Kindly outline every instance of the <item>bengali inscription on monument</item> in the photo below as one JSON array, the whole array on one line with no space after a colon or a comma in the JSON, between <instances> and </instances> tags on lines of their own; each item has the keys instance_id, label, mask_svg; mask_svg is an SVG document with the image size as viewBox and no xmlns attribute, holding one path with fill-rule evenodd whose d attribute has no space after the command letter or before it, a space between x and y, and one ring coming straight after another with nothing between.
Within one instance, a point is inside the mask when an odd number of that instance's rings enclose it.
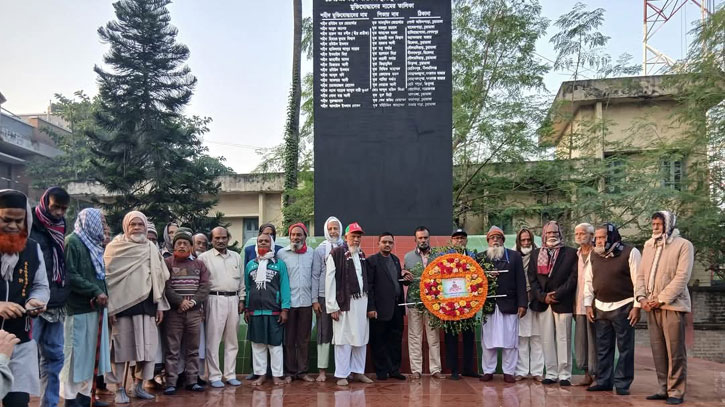
<instances>
[{"instance_id":1,"label":"bengali inscription on monument","mask_svg":"<svg viewBox=\"0 0 725 407\"><path fill-rule=\"evenodd\" d=\"M444 55L450 52L450 44L445 42L451 35L446 35L443 17L432 1L413 2L326 2L318 8L324 8L315 17L319 32L318 50L315 67L319 74L319 107L323 109L345 109L367 107L380 108L397 107L430 107L436 105L438 85L450 78L450 66L446 62L448 58L439 58L439 53Z\"/></svg>"},{"instance_id":2,"label":"bengali inscription on monument","mask_svg":"<svg viewBox=\"0 0 725 407\"><path fill-rule=\"evenodd\" d=\"M315 223L321 226L328 215L338 215L343 222L359 221L369 234L385 231L409 234L416 224L428 224L434 233L450 233L452 206L451 188L452 166L451 150L452 108L451 63L451 1L431 0L404 1L392 0L313 0L314 39L315 195ZM352 172L345 171L340 165L356 167Z\"/></svg>"}]
</instances>

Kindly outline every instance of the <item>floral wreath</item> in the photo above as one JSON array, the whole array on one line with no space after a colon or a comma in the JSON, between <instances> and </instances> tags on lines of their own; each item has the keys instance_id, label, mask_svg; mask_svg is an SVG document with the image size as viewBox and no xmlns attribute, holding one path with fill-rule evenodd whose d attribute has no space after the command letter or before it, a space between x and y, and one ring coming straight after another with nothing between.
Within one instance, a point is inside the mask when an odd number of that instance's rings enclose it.
<instances>
[{"instance_id":1,"label":"floral wreath","mask_svg":"<svg viewBox=\"0 0 725 407\"><path fill-rule=\"evenodd\" d=\"M410 270L414 277L420 279L420 283L410 285L408 291L408 303L415 303L413 307L428 314L431 327L455 334L475 327L479 320L476 313L482 311L481 319L484 324L488 315L494 312L494 301L487 296L496 291L497 285L496 278L487 272L495 269L494 265L477 259L476 253L456 247L450 246L432 249L427 268L420 263ZM463 281L466 287L460 286Z\"/></svg>"},{"instance_id":2,"label":"floral wreath","mask_svg":"<svg viewBox=\"0 0 725 407\"><path fill-rule=\"evenodd\" d=\"M484 280L484 271L474 259L466 255L457 253L441 255L429 262L421 277L420 284L421 300L426 308L440 319L449 321L469 318L474 316L482 308L488 293L487 280Z\"/></svg>"}]
</instances>

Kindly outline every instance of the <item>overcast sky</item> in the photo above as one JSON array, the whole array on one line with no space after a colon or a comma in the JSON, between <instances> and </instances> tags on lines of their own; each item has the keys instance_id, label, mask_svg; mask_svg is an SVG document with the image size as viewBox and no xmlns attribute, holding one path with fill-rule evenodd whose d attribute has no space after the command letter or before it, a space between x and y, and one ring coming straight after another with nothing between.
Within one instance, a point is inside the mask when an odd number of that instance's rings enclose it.
<instances>
[{"instance_id":1,"label":"overcast sky","mask_svg":"<svg viewBox=\"0 0 725 407\"><path fill-rule=\"evenodd\" d=\"M272 146L281 143L291 74L292 22L292 2L283 0L178 0L170 6L172 22L179 30L178 40L190 47L191 55L188 64L198 80L197 90L185 113L211 117L213 121L204 140L212 155L225 157L227 164L240 173L251 171L259 161L254 148ZM55 92L69 96L78 89L96 95L94 64L100 64L107 47L100 43L96 30L114 17L111 0L0 0L0 91L8 100L2 107L16 114L45 112ZM631 54L636 64L642 60L642 2L630 0L590 0L585 2L591 9L603 6L607 11L603 32L611 37L608 51L615 57L624 52ZM699 9L690 6L658 32L656 46L677 60L684 55L688 40L679 34L690 29L690 22L699 17ZM541 0L544 15L552 21L575 5L575 0ZM545 59L554 60L555 54L548 40L555 30L551 25L546 37L539 41L537 52ZM570 73L553 72L546 76L547 87L553 94ZM304 15L311 15L311 0L303 0Z\"/></svg>"}]
</instances>

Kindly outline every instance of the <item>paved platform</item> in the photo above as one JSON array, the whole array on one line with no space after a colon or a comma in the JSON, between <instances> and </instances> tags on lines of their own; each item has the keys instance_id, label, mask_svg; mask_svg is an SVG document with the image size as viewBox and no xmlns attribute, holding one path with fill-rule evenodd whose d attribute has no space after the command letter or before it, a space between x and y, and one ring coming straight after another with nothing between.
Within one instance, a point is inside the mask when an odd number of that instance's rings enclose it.
<instances>
[{"instance_id":1,"label":"paved platform","mask_svg":"<svg viewBox=\"0 0 725 407\"><path fill-rule=\"evenodd\" d=\"M599 406L606 407L633 406L665 406L664 401L647 401L644 397L657 391L656 379L650 350L644 346L636 349L636 366L635 379L629 396L618 396L613 393L597 392L586 392L584 387L561 387L557 384L545 386L532 380L527 380L507 385L499 374L492 382L485 383L469 378L458 381L434 379L426 375L420 380L397 381L392 379L372 384L352 383L348 388L338 387L331 379L324 383L307 383L298 381L282 386L274 386L271 381L257 388L246 382L239 388L228 386L223 389L208 389L201 394L180 390L175 396L163 396L158 390L156 401L138 401L134 398L129 406L150 407L192 407L247 406L259 407L298 406L334 407L389 406L431 407L444 406L462 407L477 406L533 407L538 406L580 407ZM691 358L688 362L688 387L684 406L725 406L725 364ZM32 398L31 406L38 406L38 398ZM102 395L103 400L112 400L112 395ZM573 382L577 383L580 378L575 376Z\"/></svg>"}]
</instances>

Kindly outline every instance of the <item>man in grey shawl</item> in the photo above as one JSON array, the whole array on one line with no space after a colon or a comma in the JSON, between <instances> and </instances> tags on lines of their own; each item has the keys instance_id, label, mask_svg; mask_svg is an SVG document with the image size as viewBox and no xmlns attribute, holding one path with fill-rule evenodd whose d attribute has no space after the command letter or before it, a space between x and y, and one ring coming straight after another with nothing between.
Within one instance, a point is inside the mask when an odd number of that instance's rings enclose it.
<instances>
[{"instance_id":1,"label":"man in grey shawl","mask_svg":"<svg viewBox=\"0 0 725 407\"><path fill-rule=\"evenodd\" d=\"M148 221L143 213L136 211L131 211L123 218L123 234L116 237L106 247L104 258L109 296L108 313L111 317L112 329L113 374L106 375L109 383L122 383L125 364L129 362L135 362L135 377L134 396L143 399L151 399L155 397L144 390L143 381L153 379L155 358L159 344L157 326L163 321L163 311L169 310L169 305L164 294L165 284L171 274L157 249L147 238ZM128 403L128 398L125 388L121 385L116 394L116 403Z\"/></svg>"},{"instance_id":2,"label":"man in grey shawl","mask_svg":"<svg viewBox=\"0 0 725 407\"><path fill-rule=\"evenodd\" d=\"M28 237L32 224L31 210L26 196L17 190L0 190L0 274L2 278L0 285L0 329L16 336L19 340L11 356L9 366L14 380L9 392L2 400L3 406L22 407L28 406L30 394L39 395L40 387L37 343L31 336L32 318L44 311L50 295L43 255L39 244Z\"/></svg>"},{"instance_id":3,"label":"man in grey shawl","mask_svg":"<svg viewBox=\"0 0 725 407\"><path fill-rule=\"evenodd\" d=\"M110 353L106 306L108 302L105 267L103 257L104 226L105 220L100 210L93 208L86 208L79 213L75 223L74 232L66 238L65 263L69 277L71 294L67 303L67 316L64 327L64 364L60 374L61 383L60 392L66 407L79 407L89 405L94 374L95 356L98 348L98 375L110 372ZM95 406L100 407L109 405L104 402L96 401ZM100 347L98 342L100 325Z\"/></svg>"}]
</instances>

